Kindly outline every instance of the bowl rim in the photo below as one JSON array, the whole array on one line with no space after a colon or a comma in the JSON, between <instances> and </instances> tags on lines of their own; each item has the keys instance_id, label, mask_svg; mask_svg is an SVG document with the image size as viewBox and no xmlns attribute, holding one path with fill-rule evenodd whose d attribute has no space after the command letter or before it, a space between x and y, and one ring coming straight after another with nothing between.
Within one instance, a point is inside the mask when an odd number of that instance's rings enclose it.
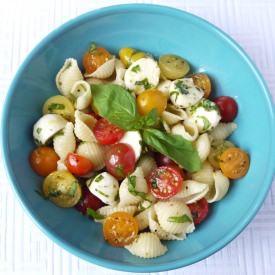
<instances>
[{"instance_id":1,"label":"bowl rim","mask_svg":"<svg viewBox=\"0 0 275 275\"><path fill-rule=\"evenodd\" d=\"M239 235L252 220L261 207L270 189L275 171L275 167L270 166L270 173L266 176L268 184L263 188L262 193L259 193L257 202L251 211L238 227L231 230L229 234L219 242L187 260L177 260L173 262L162 265L139 266L125 263L122 267L119 263L94 256L75 247L59 237L55 236L50 230L50 228L40 222L39 216L30 211L27 205L22 199L22 195L14 183L16 179L14 174L9 167L10 161L6 144L8 139L7 131L4 131L9 111L9 107L11 103L14 92L14 88L22 73L35 56L46 44L71 28L82 24L88 20L92 20L104 16L109 16L115 13L118 14L132 12L160 14L179 17L185 20L191 20L209 29L230 44L244 59L254 73L258 81L261 85L268 103L272 121L275 121L275 110L270 92L263 78L251 59L243 49L227 34L213 24L202 18L189 12L168 6L152 4L127 4L113 5L93 10L77 16L64 23L52 31L41 40L32 50L20 66L12 81L5 99L2 112L1 123L1 147L4 166L10 183L15 193L23 208L36 225L53 241L72 254L89 262L107 268L123 271L127 271L144 272L146 267L146 272L159 272L183 267L195 263L212 255L224 247ZM274 127L270 130L274 139L271 150L275 152L275 122ZM275 163L275 155L273 155L270 163Z\"/></svg>"}]
</instances>

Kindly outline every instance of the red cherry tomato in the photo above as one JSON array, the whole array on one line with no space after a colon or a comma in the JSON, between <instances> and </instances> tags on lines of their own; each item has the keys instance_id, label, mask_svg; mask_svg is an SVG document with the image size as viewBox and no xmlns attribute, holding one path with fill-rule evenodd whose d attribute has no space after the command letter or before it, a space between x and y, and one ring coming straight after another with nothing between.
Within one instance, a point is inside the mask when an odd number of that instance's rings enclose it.
<instances>
[{"instance_id":1,"label":"red cherry tomato","mask_svg":"<svg viewBox=\"0 0 275 275\"><path fill-rule=\"evenodd\" d=\"M84 214L86 214L87 210L87 208L91 208L95 211L97 210L105 204L100 200L100 199L90 192L90 191L86 185L83 185L82 188L82 196L80 200L75 207L78 211Z\"/></svg>"},{"instance_id":2,"label":"red cherry tomato","mask_svg":"<svg viewBox=\"0 0 275 275\"><path fill-rule=\"evenodd\" d=\"M130 145L122 143L118 143L116 144L115 144L107 151L105 159L105 163L107 171L119 180L124 178L129 174L133 172L135 168L135 155L134 151Z\"/></svg>"},{"instance_id":3,"label":"red cherry tomato","mask_svg":"<svg viewBox=\"0 0 275 275\"><path fill-rule=\"evenodd\" d=\"M238 113L238 106L236 102L232 97L226 96L222 96L218 97L213 100L217 105L220 111L221 117L221 122L232 122L236 117Z\"/></svg>"},{"instance_id":4,"label":"red cherry tomato","mask_svg":"<svg viewBox=\"0 0 275 275\"><path fill-rule=\"evenodd\" d=\"M41 176L46 176L57 169L57 163L59 159L59 157L52 147L45 146L40 146L33 150L31 154L30 155L29 159L31 166L36 173Z\"/></svg>"},{"instance_id":5,"label":"red cherry tomato","mask_svg":"<svg viewBox=\"0 0 275 275\"><path fill-rule=\"evenodd\" d=\"M203 198L198 201L194 203L189 204L187 205L189 208L192 214L193 219L194 223L194 224L198 224L202 222L206 217L208 215L209 209L207 200L204 198Z\"/></svg>"},{"instance_id":6,"label":"red cherry tomato","mask_svg":"<svg viewBox=\"0 0 275 275\"><path fill-rule=\"evenodd\" d=\"M93 129L93 132L97 140L101 143L105 145L108 145L113 144L117 142L121 139L125 132L124 130L111 123L107 120L104 118L100 118L96 123Z\"/></svg>"},{"instance_id":7,"label":"red cherry tomato","mask_svg":"<svg viewBox=\"0 0 275 275\"><path fill-rule=\"evenodd\" d=\"M157 152L154 155L154 157L158 166L176 165L177 165L173 160L166 156L161 153Z\"/></svg>"},{"instance_id":8,"label":"red cherry tomato","mask_svg":"<svg viewBox=\"0 0 275 275\"><path fill-rule=\"evenodd\" d=\"M153 170L151 174L149 175L147 183L148 183L150 189L152 194L156 197L162 199L167 199L177 194L180 189L182 185L183 179L181 174L179 170L172 166L162 166Z\"/></svg>"},{"instance_id":9,"label":"red cherry tomato","mask_svg":"<svg viewBox=\"0 0 275 275\"><path fill-rule=\"evenodd\" d=\"M69 153L66 158L66 165L69 171L74 174L79 176L83 176L89 173L93 170L94 166L94 165L91 160L88 159L84 157L74 153Z\"/></svg>"}]
</instances>

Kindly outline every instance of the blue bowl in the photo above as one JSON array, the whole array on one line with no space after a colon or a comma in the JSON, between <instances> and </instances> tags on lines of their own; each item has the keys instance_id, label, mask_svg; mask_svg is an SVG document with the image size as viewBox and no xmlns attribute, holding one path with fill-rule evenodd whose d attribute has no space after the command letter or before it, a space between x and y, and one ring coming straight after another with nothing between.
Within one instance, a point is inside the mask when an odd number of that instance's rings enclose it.
<instances>
[{"instance_id":1,"label":"blue bowl","mask_svg":"<svg viewBox=\"0 0 275 275\"><path fill-rule=\"evenodd\" d=\"M254 217L264 201L273 179L275 158L275 131L274 108L270 94L263 79L247 55L231 38L211 24L191 14L167 7L152 5L135 4L108 7L82 15L70 21L54 31L38 44L21 66L10 87L3 110L1 134L2 150L5 167L12 186L24 208L41 230L55 242L73 254L92 263L112 269L135 272L154 272L175 269L194 263L211 255L226 245L238 235ZM207 72L213 80L215 95L229 95L236 98L239 108L239 114L237 118L238 129L232 136L232 140L249 153L251 160L250 170L245 177L232 183L229 194L221 201L212 205L210 217L184 241L167 241L168 253L161 257L153 259L143 259L133 256L125 249L112 247L103 240L102 226L81 215L74 209L62 209L41 198L36 191L43 179L35 174L28 163L28 155L34 147L32 136L32 127L41 114L41 109L45 100L50 96L58 93L55 83L56 74L66 58L71 57L78 59L80 65L83 53L91 41L109 49L113 54L117 54L119 49L125 46L143 50L158 56L165 53L174 53L187 59L195 72Z\"/></svg>"}]
</instances>

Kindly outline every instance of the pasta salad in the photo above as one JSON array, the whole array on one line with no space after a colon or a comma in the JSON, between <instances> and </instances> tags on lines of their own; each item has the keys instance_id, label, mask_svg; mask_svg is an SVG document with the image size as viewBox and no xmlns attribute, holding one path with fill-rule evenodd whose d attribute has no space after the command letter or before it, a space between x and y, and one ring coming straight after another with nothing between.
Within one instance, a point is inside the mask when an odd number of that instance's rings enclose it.
<instances>
[{"instance_id":1,"label":"pasta salad","mask_svg":"<svg viewBox=\"0 0 275 275\"><path fill-rule=\"evenodd\" d=\"M227 139L238 128L234 120L238 113L238 105L232 97L222 96L210 100L212 89L210 77L205 73L192 73L189 63L180 56L169 54L162 55L157 59L150 54L130 48L122 48L117 56L113 55L106 49L91 43L90 48L83 56L84 73L80 68L77 60L73 58L66 59L56 76L56 84L59 94L48 98L42 108L42 115L33 126L33 137L37 147L30 153L30 163L35 172L44 177L42 188L44 197L60 207L74 207L80 212L93 218L95 222L101 223L104 239L111 245L125 248L134 255L145 258L159 257L167 252L167 247L162 240L183 240L208 216L210 204L223 199L229 191L230 180L244 177L249 168L249 155Z\"/></svg>"}]
</instances>

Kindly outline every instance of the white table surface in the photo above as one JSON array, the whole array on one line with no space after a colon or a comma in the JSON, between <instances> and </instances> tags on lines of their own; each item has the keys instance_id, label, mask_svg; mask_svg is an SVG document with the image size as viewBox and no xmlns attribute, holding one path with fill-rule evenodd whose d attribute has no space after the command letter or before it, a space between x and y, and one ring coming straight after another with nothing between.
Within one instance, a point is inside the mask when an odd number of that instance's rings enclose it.
<instances>
[{"instance_id":1,"label":"white table surface","mask_svg":"<svg viewBox=\"0 0 275 275\"><path fill-rule=\"evenodd\" d=\"M209 21L224 31L240 44L252 59L262 74L275 101L275 1L271 0L179 0L140 1L82 0L10 0L0 3L0 95L1 109L11 81L19 66L35 45L50 32L70 19L89 11L114 4L137 3L147 3L165 5L184 10L199 16ZM87 274L121 274L122 272L111 270L94 265L72 255L58 246L42 233L24 212L9 184L1 160L0 173L0 275L15 274L52 274L56 275ZM195 264L176 270L159 273L173 275L177 274L200 275L216 274L231 275L270 275L275 273L275 179L261 209L245 230L234 240L219 252Z\"/></svg>"}]
</instances>

